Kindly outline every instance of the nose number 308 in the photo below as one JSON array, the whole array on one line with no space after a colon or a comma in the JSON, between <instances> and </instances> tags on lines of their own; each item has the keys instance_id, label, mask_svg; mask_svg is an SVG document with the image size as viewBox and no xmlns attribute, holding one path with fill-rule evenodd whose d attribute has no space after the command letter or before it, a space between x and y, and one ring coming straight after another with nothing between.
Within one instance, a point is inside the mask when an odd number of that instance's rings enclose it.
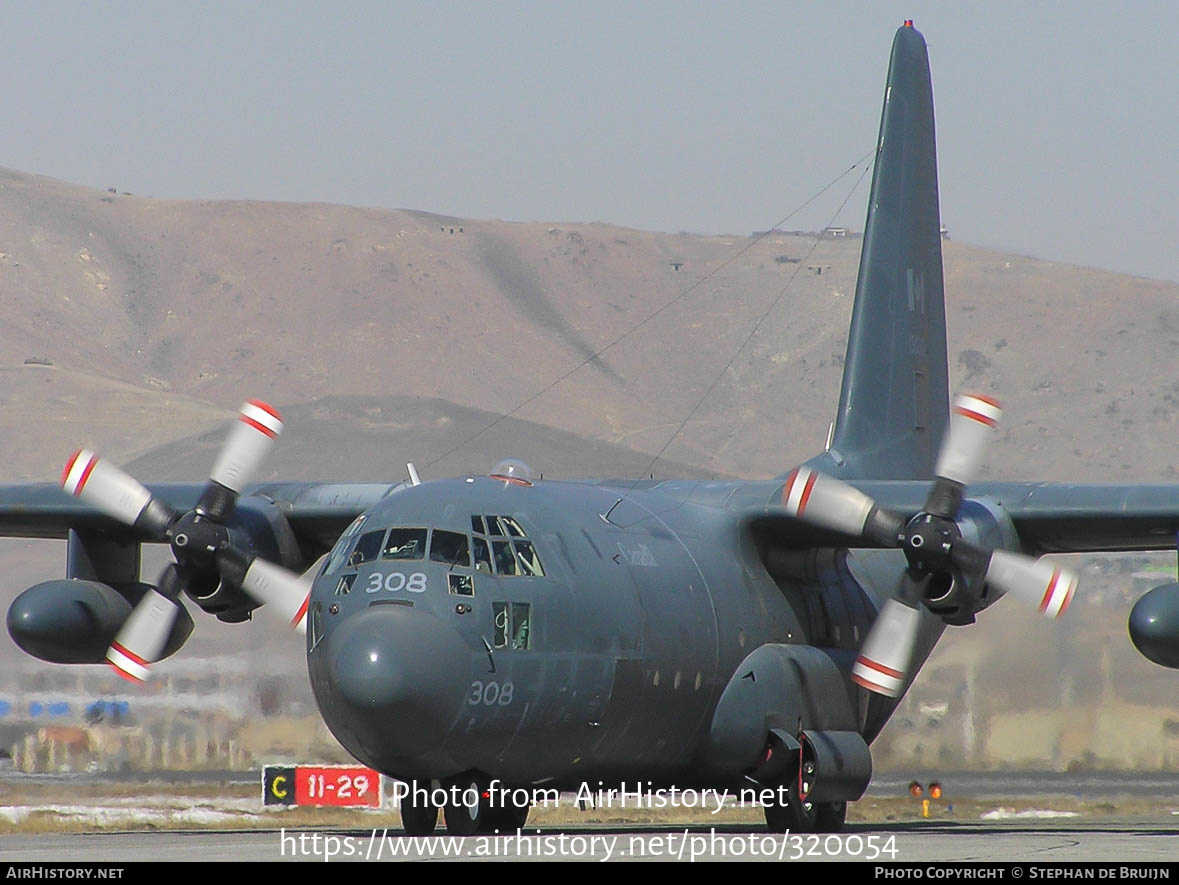
<instances>
[{"instance_id":1,"label":"nose number 308","mask_svg":"<svg viewBox=\"0 0 1179 885\"><path fill-rule=\"evenodd\" d=\"M374 593L384 590L390 592L398 592L403 590L414 593L422 593L426 591L427 583L427 576L422 572L413 573L407 576L400 572L394 572L384 575L377 571L370 575L369 584L365 589L367 593Z\"/></svg>"}]
</instances>

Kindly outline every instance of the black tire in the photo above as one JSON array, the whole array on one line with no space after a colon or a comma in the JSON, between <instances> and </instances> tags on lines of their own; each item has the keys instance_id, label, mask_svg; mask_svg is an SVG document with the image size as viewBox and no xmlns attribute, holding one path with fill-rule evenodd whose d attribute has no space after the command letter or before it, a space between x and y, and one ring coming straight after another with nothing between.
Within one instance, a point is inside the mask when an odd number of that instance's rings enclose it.
<instances>
[{"instance_id":1,"label":"black tire","mask_svg":"<svg viewBox=\"0 0 1179 885\"><path fill-rule=\"evenodd\" d=\"M492 833L497 832L502 835L515 835L516 831L524 827L530 810L529 806L519 807L509 803L506 807L502 806L490 809L488 819L488 829L483 832Z\"/></svg>"},{"instance_id":2,"label":"black tire","mask_svg":"<svg viewBox=\"0 0 1179 885\"><path fill-rule=\"evenodd\" d=\"M488 798L484 796L485 788L481 781L473 776L463 776L445 785L448 794L453 795L454 799L449 798L443 809L448 834L467 836L488 832L491 815ZM451 787L458 788L452 791Z\"/></svg>"},{"instance_id":3,"label":"black tire","mask_svg":"<svg viewBox=\"0 0 1179 885\"><path fill-rule=\"evenodd\" d=\"M847 808L846 802L804 802L799 797L799 784L797 778L791 778L785 801L763 807L770 832L819 833L838 832L842 830ZM804 773L810 780L814 774L813 764L807 766Z\"/></svg>"},{"instance_id":4,"label":"black tire","mask_svg":"<svg viewBox=\"0 0 1179 885\"><path fill-rule=\"evenodd\" d=\"M830 803L817 803L816 827L815 831L821 833L837 833L843 831L847 810L847 802L832 802Z\"/></svg>"},{"instance_id":5,"label":"black tire","mask_svg":"<svg viewBox=\"0 0 1179 885\"><path fill-rule=\"evenodd\" d=\"M787 805L775 802L764 805L763 809L768 831L775 833L784 833L797 830L794 826L794 818Z\"/></svg>"},{"instance_id":6,"label":"black tire","mask_svg":"<svg viewBox=\"0 0 1179 885\"><path fill-rule=\"evenodd\" d=\"M812 833L817 831L818 808L814 804L801 802L798 798L796 784L792 784L785 801L764 805L764 812L768 829L772 832Z\"/></svg>"},{"instance_id":7,"label":"black tire","mask_svg":"<svg viewBox=\"0 0 1179 885\"><path fill-rule=\"evenodd\" d=\"M412 805L407 802L403 802L401 808L402 825L406 834L412 836L423 836L430 835L436 830L439 808L430 804L424 807Z\"/></svg>"}]
</instances>

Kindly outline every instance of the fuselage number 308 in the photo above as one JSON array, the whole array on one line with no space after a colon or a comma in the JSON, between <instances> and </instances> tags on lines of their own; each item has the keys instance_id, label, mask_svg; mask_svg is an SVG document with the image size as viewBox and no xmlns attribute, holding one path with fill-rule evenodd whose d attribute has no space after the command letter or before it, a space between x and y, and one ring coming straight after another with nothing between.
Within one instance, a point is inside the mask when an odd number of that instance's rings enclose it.
<instances>
[{"instance_id":1,"label":"fuselage number 308","mask_svg":"<svg viewBox=\"0 0 1179 885\"><path fill-rule=\"evenodd\" d=\"M427 577L424 573L418 572L407 575L398 571L387 574L375 572L370 575L369 582L365 589L367 593L374 593L382 591L394 592L405 591L415 593L424 593L427 586Z\"/></svg>"},{"instance_id":2,"label":"fuselage number 308","mask_svg":"<svg viewBox=\"0 0 1179 885\"><path fill-rule=\"evenodd\" d=\"M512 681L506 681L502 683L491 681L484 682L478 680L471 682L468 704L474 706L506 706L511 704L514 694L514 685Z\"/></svg>"}]
</instances>

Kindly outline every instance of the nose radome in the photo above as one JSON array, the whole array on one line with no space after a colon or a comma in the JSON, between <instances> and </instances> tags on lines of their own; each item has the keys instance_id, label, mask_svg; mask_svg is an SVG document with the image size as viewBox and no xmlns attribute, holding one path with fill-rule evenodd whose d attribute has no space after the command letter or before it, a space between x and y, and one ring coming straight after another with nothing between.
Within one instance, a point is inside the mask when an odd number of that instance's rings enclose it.
<instances>
[{"instance_id":1,"label":"nose radome","mask_svg":"<svg viewBox=\"0 0 1179 885\"><path fill-rule=\"evenodd\" d=\"M366 744L379 744L384 751L403 755L417 753L439 746L459 712L466 696L471 652L457 632L433 615L407 606L378 605L351 616L330 633L325 642L333 691L345 709L353 731Z\"/></svg>"}]
</instances>

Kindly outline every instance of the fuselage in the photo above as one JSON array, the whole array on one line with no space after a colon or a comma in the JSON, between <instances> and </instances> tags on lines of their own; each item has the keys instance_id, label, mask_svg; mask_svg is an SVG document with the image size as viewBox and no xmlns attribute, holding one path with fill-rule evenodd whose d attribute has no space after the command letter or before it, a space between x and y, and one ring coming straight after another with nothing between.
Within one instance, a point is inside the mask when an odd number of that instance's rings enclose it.
<instances>
[{"instance_id":1,"label":"fuselage","mask_svg":"<svg viewBox=\"0 0 1179 885\"><path fill-rule=\"evenodd\" d=\"M388 774L407 779L442 778L473 770L515 785L633 781L687 785L729 784L741 775L710 757L709 729L718 700L745 657L768 642L820 645L846 674L878 605L848 567L846 551L780 550L746 519L736 518L736 503L772 502L780 483L520 483L473 476L424 484L392 493L354 524L334 548L312 590L307 658L313 687L327 725L352 754ZM871 700L845 679L861 713L858 728L871 738L893 707ZM884 564L896 575L895 555Z\"/></svg>"}]
</instances>

